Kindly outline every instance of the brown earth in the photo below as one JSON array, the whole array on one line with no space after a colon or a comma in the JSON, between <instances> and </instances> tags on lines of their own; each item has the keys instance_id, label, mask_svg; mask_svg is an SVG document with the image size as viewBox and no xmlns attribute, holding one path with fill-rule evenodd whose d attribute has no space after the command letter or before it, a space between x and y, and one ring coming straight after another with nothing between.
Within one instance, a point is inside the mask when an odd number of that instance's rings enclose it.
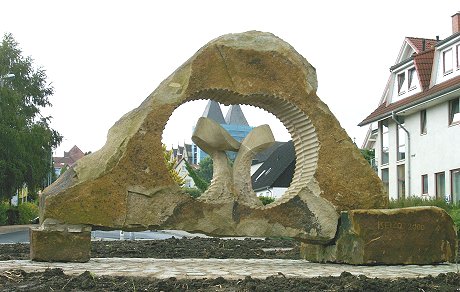
<instances>
[{"instance_id":1,"label":"brown earth","mask_svg":"<svg viewBox=\"0 0 460 292\"><path fill-rule=\"evenodd\" d=\"M142 277L122 277L98 276L88 272L75 276L65 275L61 269L49 269L44 272L27 273L21 270L11 270L0 274L0 291L182 291L186 290L197 291L458 291L460 287L460 275L455 273L441 274L436 277L428 277L412 279L374 279L363 276L354 276L346 272L337 277L291 278L286 278L282 275L275 276L264 279L254 279L250 277L237 280L227 280L221 277L214 279L195 279L179 280L175 278L161 279ZM139 257L170 258L268 258L299 259L299 245L292 240L278 239L254 240L224 240L212 238L177 239L151 241L98 241L92 243L92 257ZM29 244L1 244L0 249L0 260L19 259L29 259ZM261 249L274 247L288 247L292 250L266 252Z\"/></svg>"}]
</instances>

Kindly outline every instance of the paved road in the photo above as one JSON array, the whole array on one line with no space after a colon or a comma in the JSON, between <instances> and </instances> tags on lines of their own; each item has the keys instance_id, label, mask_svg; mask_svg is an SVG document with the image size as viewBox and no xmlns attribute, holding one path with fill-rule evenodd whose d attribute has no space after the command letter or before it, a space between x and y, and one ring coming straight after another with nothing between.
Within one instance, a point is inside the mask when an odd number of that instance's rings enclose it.
<instances>
[{"instance_id":1,"label":"paved road","mask_svg":"<svg viewBox=\"0 0 460 292\"><path fill-rule=\"evenodd\" d=\"M183 231L175 230L154 231L132 232L108 231L103 231L97 230L92 232L92 240L140 240L144 239L157 240L161 240L170 238L175 237L175 238L192 237L199 236L201 237L205 235L199 234L191 234ZM4 231L4 233L0 233L0 244L23 243L29 243L29 234L28 227L23 227L25 228L20 228L9 230Z\"/></svg>"}]
</instances>

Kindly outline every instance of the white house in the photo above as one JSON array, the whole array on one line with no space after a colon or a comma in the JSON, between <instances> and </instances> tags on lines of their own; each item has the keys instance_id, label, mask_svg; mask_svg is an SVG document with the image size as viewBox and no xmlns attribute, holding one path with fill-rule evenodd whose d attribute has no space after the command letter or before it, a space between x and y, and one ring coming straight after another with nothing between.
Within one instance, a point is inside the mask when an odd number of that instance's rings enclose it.
<instances>
[{"instance_id":1,"label":"white house","mask_svg":"<svg viewBox=\"0 0 460 292\"><path fill-rule=\"evenodd\" d=\"M184 185L182 186L189 188L195 188L195 184L193 180L190 176L189 173L186 168L186 160L185 158L181 158L176 164L174 167L175 171L179 174L180 177L184 178Z\"/></svg>"},{"instance_id":2,"label":"white house","mask_svg":"<svg viewBox=\"0 0 460 292\"><path fill-rule=\"evenodd\" d=\"M460 86L460 12L452 16L453 34L443 40L406 37L400 50L395 64L390 69L390 76L378 106L374 111L359 124L361 126L370 125L363 147L375 150L378 173L388 191L390 198L402 198L408 196L418 196L445 199L457 203L460 199L460 115L459 108Z\"/></svg>"}]
</instances>

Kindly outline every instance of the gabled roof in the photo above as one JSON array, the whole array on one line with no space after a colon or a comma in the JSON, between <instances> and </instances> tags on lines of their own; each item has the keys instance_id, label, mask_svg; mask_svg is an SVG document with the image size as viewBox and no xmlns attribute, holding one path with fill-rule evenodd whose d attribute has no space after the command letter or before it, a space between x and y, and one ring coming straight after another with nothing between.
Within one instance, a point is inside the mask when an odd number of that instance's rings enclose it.
<instances>
[{"instance_id":1,"label":"gabled roof","mask_svg":"<svg viewBox=\"0 0 460 292\"><path fill-rule=\"evenodd\" d=\"M394 103L388 105L384 103L380 105L367 117L361 122L357 125L362 126L377 121L390 116L392 111L400 111L406 109L419 103L427 101L435 98L449 91L455 90L460 88L460 76L457 76L436 85L426 90L403 99Z\"/></svg>"},{"instance_id":2,"label":"gabled roof","mask_svg":"<svg viewBox=\"0 0 460 292\"><path fill-rule=\"evenodd\" d=\"M286 143L287 142L283 142L275 141L273 145L263 151L260 152L256 154L252 161L252 164L256 164L265 162L272 154L277 148Z\"/></svg>"},{"instance_id":3,"label":"gabled roof","mask_svg":"<svg viewBox=\"0 0 460 292\"><path fill-rule=\"evenodd\" d=\"M76 161L85 156L85 155L75 144L68 152L64 151L64 156L62 157L53 157L53 163L55 168L60 168L66 166L72 166Z\"/></svg>"},{"instance_id":4,"label":"gabled roof","mask_svg":"<svg viewBox=\"0 0 460 292\"><path fill-rule=\"evenodd\" d=\"M275 187L287 187L290 185L294 171L296 157L293 143L292 140L285 143L276 149L251 177L253 189L258 190Z\"/></svg>"},{"instance_id":5,"label":"gabled roof","mask_svg":"<svg viewBox=\"0 0 460 292\"><path fill-rule=\"evenodd\" d=\"M412 61L417 54L420 54L428 50L434 49L434 48L438 42L437 40L422 38L406 37L401 48L396 61L396 64L390 67L390 72Z\"/></svg>"},{"instance_id":6,"label":"gabled roof","mask_svg":"<svg viewBox=\"0 0 460 292\"><path fill-rule=\"evenodd\" d=\"M225 122L230 125L240 125L249 126L249 125L239 104L236 105L231 105L227 113L225 118Z\"/></svg>"},{"instance_id":7,"label":"gabled roof","mask_svg":"<svg viewBox=\"0 0 460 292\"><path fill-rule=\"evenodd\" d=\"M421 92L412 95L393 103L389 104L383 99L378 107L368 116L357 125L362 126L383 119L391 115L393 111L398 112L421 103L435 98L448 91L457 89L460 85L460 77L455 77L438 84L430 88L431 77L436 47L445 42L432 39L406 37L399 55L401 57L403 51L409 50L407 46L409 45L414 51L412 55L390 68L390 72L400 67L408 62L413 60L421 87ZM390 80L396 76L390 75Z\"/></svg>"},{"instance_id":8,"label":"gabled roof","mask_svg":"<svg viewBox=\"0 0 460 292\"><path fill-rule=\"evenodd\" d=\"M418 54L424 51L431 49L433 49L437 43L437 40L433 39L420 38L412 37L406 37L405 39L409 44L415 51ZM425 40L425 47L423 47L423 43Z\"/></svg>"},{"instance_id":9,"label":"gabled roof","mask_svg":"<svg viewBox=\"0 0 460 292\"><path fill-rule=\"evenodd\" d=\"M211 100L210 99L202 115L202 117L210 118L219 124L226 124L225 120L222 113L219 103L215 101Z\"/></svg>"},{"instance_id":10,"label":"gabled roof","mask_svg":"<svg viewBox=\"0 0 460 292\"><path fill-rule=\"evenodd\" d=\"M76 161L84 156L84 154L75 144L70 150L68 153L64 152L64 156L66 157L66 156L70 157L75 161Z\"/></svg>"}]
</instances>

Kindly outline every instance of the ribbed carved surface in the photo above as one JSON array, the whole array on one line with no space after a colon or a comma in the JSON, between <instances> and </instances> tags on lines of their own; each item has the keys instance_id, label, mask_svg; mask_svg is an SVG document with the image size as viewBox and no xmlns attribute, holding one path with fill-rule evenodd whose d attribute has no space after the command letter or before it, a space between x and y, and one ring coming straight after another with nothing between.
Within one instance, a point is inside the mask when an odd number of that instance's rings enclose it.
<instances>
[{"instance_id":1,"label":"ribbed carved surface","mask_svg":"<svg viewBox=\"0 0 460 292\"><path fill-rule=\"evenodd\" d=\"M254 106L265 110L276 116L283 124L287 129L291 136L293 141L296 155L296 164L293 178L290 186L281 199L261 208L271 208L288 200L297 194L302 188L306 187L313 177L317 167L319 144L315 130L308 116L294 105L279 97L260 95L253 95L247 96L241 95L235 92L217 89L211 89L198 92L187 99L189 101L203 99L211 99L226 105L235 104L242 104Z\"/></svg>"}]
</instances>

